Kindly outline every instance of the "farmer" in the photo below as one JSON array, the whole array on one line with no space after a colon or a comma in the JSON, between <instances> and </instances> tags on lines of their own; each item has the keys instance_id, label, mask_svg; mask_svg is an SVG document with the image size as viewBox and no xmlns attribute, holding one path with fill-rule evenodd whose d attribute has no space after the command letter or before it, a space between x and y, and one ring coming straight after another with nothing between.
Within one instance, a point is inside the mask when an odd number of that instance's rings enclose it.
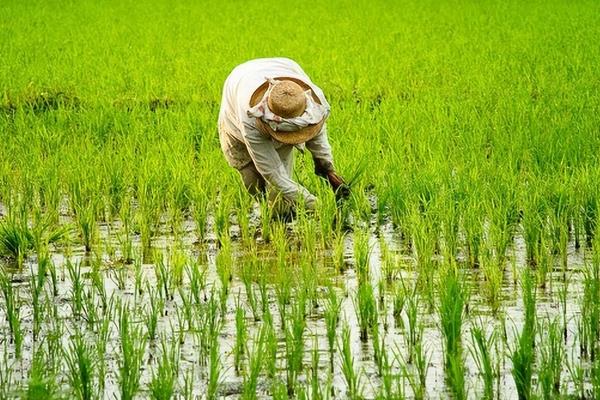
<instances>
[{"instance_id":1,"label":"farmer","mask_svg":"<svg viewBox=\"0 0 600 400\"><path fill-rule=\"evenodd\" d=\"M316 174L328 180L337 197L349 196L349 188L335 171L331 149L327 137L326 120L331 110L321 89L315 85L297 63L287 58L265 58L248 61L236 67L225 81L218 123L219 136L222 150L229 165L239 171L244 185L250 194L255 195L269 191L269 198L281 197L285 204L293 207L302 201L307 209L314 210L316 206L316 197L292 179L294 146L303 152L305 147L312 153Z\"/></svg>"}]
</instances>

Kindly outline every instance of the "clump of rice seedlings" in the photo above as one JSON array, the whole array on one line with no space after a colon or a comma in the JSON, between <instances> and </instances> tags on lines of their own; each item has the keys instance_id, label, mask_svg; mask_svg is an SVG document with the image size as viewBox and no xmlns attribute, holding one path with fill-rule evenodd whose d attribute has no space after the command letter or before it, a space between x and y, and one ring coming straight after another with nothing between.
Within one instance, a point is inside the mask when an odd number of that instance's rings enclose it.
<instances>
[{"instance_id":1,"label":"clump of rice seedlings","mask_svg":"<svg viewBox=\"0 0 600 400\"><path fill-rule=\"evenodd\" d=\"M526 254L527 260L530 265L535 265L537 262L537 258L541 249L541 241L544 210L539 198L540 194L534 191L525 203L522 222L523 231L523 235L526 245Z\"/></svg>"},{"instance_id":2,"label":"clump of rice seedlings","mask_svg":"<svg viewBox=\"0 0 600 400\"><path fill-rule=\"evenodd\" d=\"M284 266L284 270L279 268L275 277L276 281L274 285L275 296L278 310L279 312L281 324L281 329L285 330L288 321L287 314L287 308L291 301L292 295L292 286L291 275Z\"/></svg>"},{"instance_id":3,"label":"clump of rice seedlings","mask_svg":"<svg viewBox=\"0 0 600 400\"><path fill-rule=\"evenodd\" d=\"M244 375L244 379L241 399L248 400L253 400L257 398L257 393L258 379L263 366L263 361L266 336L268 327L264 324L258 333L254 337L252 348L248 350L248 369L247 374Z\"/></svg>"},{"instance_id":4,"label":"clump of rice seedlings","mask_svg":"<svg viewBox=\"0 0 600 400\"><path fill-rule=\"evenodd\" d=\"M321 381L319 373L319 360L318 337L315 335L313 339L313 344L311 352L311 356L310 375L307 376L307 385L306 392L310 394L310 399L321 399L324 397L321 389L320 382Z\"/></svg>"},{"instance_id":5,"label":"clump of rice seedlings","mask_svg":"<svg viewBox=\"0 0 600 400\"><path fill-rule=\"evenodd\" d=\"M362 395L362 382L360 373L356 369L350 341L350 329L347 324L342 327L341 335L338 341L338 348L340 355L340 366L346 385L346 394L349 399L359 399Z\"/></svg>"},{"instance_id":6,"label":"clump of rice seedlings","mask_svg":"<svg viewBox=\"0 0 600 400\"><path fill-rule=\"evenodd\" d=\"M149 385L149 389L151 398L157 400L168 400L172 398L175 392L177 379L179 371L179 347L177 341L171 341L171 345L167 343L167 339L163 335L161 342L161 352L157 365L153 371L152 378Z\"/></svg>"},{"instance_id":7,"label":"clump of rice seedlings","mask_svg":"<svg viewBox=\"0 0 600 400\"><path fill-rule=\"evenodd\" d=\"M220 332L223 325L223 321L220 312L220 294L214 291L213 289L207 302L201 306L200 311L197 315L199 319L196 325L199 329L195 332L199 347L199 359L200 365L205 366L209 364L213 344L218 343L216 339Z\"/></svg>"},{"instance_id":8,"label":"clump of rice seedlings","mask_svg":"<svg viewBox=\"0 0 600 400\"><path fill-rule=\"evenodd\" d=\"M33 235L27 224L27 218L24 212L19 216L14 212L10 212L7 217L0 221L0 254L8 256L15 260L20 269L23 265L25 258L33 248Z\"/></svg>"},{"instance_id":9,"label":"clump of rice seedlings","mask_svg":"<svg viewBox=\"0 0 600 400\"><path fill-rule=\"evenodd\" d=\"M96 290L92 287L87 287L83 292L83 300L82 317L86 322L90 330L94 331L95 327L99 322L99 311L98 306L96 300Z\"/></svg>"},{"instance_id":10,"label":"clump of rice seedlings","mask_svg":"<svg viewBox=\"0 0 600 400\"><path fill-rule=\"evenodd\" d=\"M246 317L244 309L238 304L235 311L235 326L236 332L234 348L234 368L236 373L239 374L242 370L242 362L247 352L247 336Z\"/></svg>"},{"instance_id":11,"label":"clump of rice seedlings","mask_svg":"<svg viewBox=\"0 0 600 400\"><path fill-rule=\"evenodd\" d=\"M500 375L496 366L493 354L497 336L494 330L488 335L485 331L482 323L478 326L472 326L470 331L471 335L471 345L469 348L474 361L483 379L483 388L482 399L490 400L494 399L494 387L495 377Z\"/></svg>"},{"instance_id":12,"label":"clump of rice seedlings","mask_svg":"<svg viewBox=\"0 0 600 400\"><path fill-rule=\"evenodd\" d=\"M244 263L240 269L240 277L244 285L246 302L250 309L254 319L254 321L260 321L261 317L261 312L256 292L254 288L253 275L253 269L255 265L254 263Z\"/></svg>"},{"instance_id":13,"label":"clump of rice seedlings","mask_svg":"<svg viewBox=\"0 0 600 400\"><path fill-rule=\"evenodd\" d=\"M341 303L333 287L329 286L327 292L327 298L325 306L324 315L326 330L326 335L328 344L330 369L331 373L333 373L334 365L334 361L335 343L337 334L337 330L340 318Z\"/></svg>"},{"instance_id":14,"label":"clump of rice seedlings","mask_svg":"<svg viewBox=\"0 0 600 400\"><path fill-rule=\"evenodd\" d=\"M546 321L540 328L540 354L538 378L542 391L542 398L547 399L557 398L560 393L562 368L565 357L565 352L562 339L562 330L558 319L554 319Z\"/></svg>"},{"instance_id":15,"label":"clump of rice seedlings","mask_svg":"<svg viewBox=\"0 0 600 400\"><path fill-rule=\"evenodd\" d=\"M196 187L192 194L192 213L199 242L201 242L205 239L206 235L207 225L208 209L209 201L206 191L201 188Z\"/></svg>"},{"instance_id":16,"label":"clump of rice seedlings","mask_svg":"<svg viewBox=\"0 0 600 400\"><path fill-rule=\"evenodd\" d=\"M402 284L396 284L394 287L392 297L393 295L392 304L392 315L394 322L395 327L400 329L404 329L404 321L402 317L402 313L405 307L406 301L406 297L404 285L401 280Z\"/></svg>"},{"instance_id":17,"label":"clump of rice seedlings","mask_svg":"<svg viewBox=\"0 0 600 400\"><path fill-rule=\"evenodd\" d=\"M417 292L417 285L409 293L410 293L406 298L406 315L408 324L405 337L408 345L408 358L407 362L410 364L415 361L417 347L422 341L423 326L419 320L419 306L420 297Z\"/></svg>"},{"instance_id":18,"label":"clump of rice seedlings","mask_svg":"<svg viewBox=\"0 0 600 400\"><path fill-rule=\"evenodd\" d=\"M368 282L370 277L369 267L370 251L369 238L368 233L358 229L354 233L354 252L355 268L359 283Z\"/></svg>"},{"instance_id":19,"label":"clump of rice seedlings","mask_svg":"<svg viewBox=\"0 0 600 400\"><path fill-rule=\"evenodd\" d=\"M264 315L263 321L263 327L265 330L265 342L264 349L265 353L264 364L264 368L267 375L270 379L275 379L277 368L278 340L273 323L273 319L271 314L268 310Z\"/></svg>"},{"instance_id":20,"label":"clump of rice seedlings","mask_svg":"<svg viewBox=\"0 0 600 400\"><path fill-rule=\"evenodd\" d=\"M106 380L106 353L110 332L110 326L113 316L113 301L114 297L111 297L111 299L104 308L104 316L99 324L96 336L95 351L98 382L99 387L98 392L101 396L104 392Z\"/></svg>"},{"instance_id":21,"label":"clump of rice seedlings","mask_svg":"<svg viewBox=\"0 0 600 400\"><path fill-rule=\"evenodd\" d=\"M10 335L11 335L11 340L14 345L15 353L16 358L20 359L24 337L21 327L20 310L20 302L18 290L13 288L11 280L4 271L0 271L0 288L2 291L5 302L5 306L6 318L8 322Z\"/></svg>"},{"instance_id":22,"label":"clump of rice seedlings","mask_svg":"<svg viewBox=\"0 0 600 400\"><path fill-rule=\"evenodd\" d=\"M138 297L143 295L143 293L145 280L144 275L142 261L141 257L137 257L133 262L134 276L134 293L136 301Z\"/></svg>"},{"instance_id":23,"label":"clump of rice seedlings","mask_svg":"<svg viewBox=\"0 0 600 400\"><path fill-rule=\"evenodd\" d=\"M343 232L336 232L333 237L332 243L333 249L333 263L335 268L338 272L342 273L346 270L347 266L345 259L345 250L346 234Z\"/></svg>"},{"instance_id":24,"label":"clump of rice seedlings","mask_svg":"<svg viewBox=\"0 0 600 400\"><path fill-rule=\"evenodd\" d=\"M181 300L181 309L187 326L187 330L191 330L193 326L194 320L194 314L196 310L194 306L194 302L193 295L191 292L180 287L179 290L179 296Z\"/></svg>"},{"instance_id":25,"label":"clump of rice seedlings","mask_svg":"<svg viewBox=\"0 0 600 400\"><path fill-rule=\"evenodd\" d=\"M431 358L426 352L424 348L422 338L423 327L422 324L419 328L420 335L416 343L409 351L410 360L405 361L405 360L397 343L394 352L395 359L400 362L403 375L407 379L413 395L415 399L421 400L425 398L426 392L426 380ZM398 387L400 387L400 383L398 383Z\"/></svg>"},{"instance_id":26,"label":"clump of rice seedlings","mask_svg":"<svg viewBox=\"0 0 600 400\"><path fill-rule=\"evenodd\" d=\"M8 354L9 354L6 340L4 343L2 363L0 366L0 398L8 399L12 390L12 377L14 366L9 364L8 359ZM35 359L35 352L34 354L34 361ZM32 366L33 368L33 361Z\"/></svg>"},{"instance_id":27,"label":"clump of rice seedlings","mask_svg":"<svg viewBox=\"0 0 600 400\"><path fill-rule=\"evenodd\" d=\"M535 353L535 310L536 296L532 278L528 270L524 270L522 275L521 284L523 295L523 302L525 311L524 324L520 333L517 338L517 342L510 351L510 358L513 364L512 373L516 386L519 399L529 399L531 396L531 391Z\"/></svg>"},{"instance_id":28,"label":"clump of rice seedlings","mask_svg":"<svg viewBox=\"0 0 600 400\"><path fill-rule=\"evenodd\" d=\"M439 291L440 300L439 311L442 333L444 337L445 363L445 368L446 374L450 388L456 398L466 398L464 383L465 369L463 359L461 333L467 297L467 293L461 282L461 278L458 274L452 267L448 267L447 271L441 275Z\"/></svg>"},{"instance_id":29,"label":"clump of rice seedlings","mask_svg":"<svg viewBox=\"0 0 600 400\"><path fill-rule=\"evenodd\" d=\"M72 314L75 319L79 319L82 313L84 306L84 284L82 278L80 264L78 263L73 264L68 258L66 262L66 267L69 275L69 279L71 283L71 287L70 292L71 298L69 303L72 310Z\"/></svg>"},{"instance_id":30,"label":"clump of rice seedlings","mask_svg":"<svg viewBox=\"0 0 600 400\"><path fill-rule=\"evenodd\" d=\"M379 244L381 255L381 271L383 279L387 286L391 286L395 282L397 281L400 274L400 271L398 267L398 264L394 258L394 256L382 235L379 240Z\"/></svg>"},{"instance_id":31,"label":"clump of rice seedlings","mask_svg":"<svg viewBox=\"0 0 600 400\"><path fill-rule=\"evenodd\" d=\"M120 394L122 399L127 400L132 400L140 388L141 367L145 351L146 343L146 339L140 328L131 326L130 315L130 310L127 304L117 304L119 337L121 344L121 354L118 361L118 378Z\"/></svg>"},{"instance_id":32,"label":"clump of rice seedlings","mask_svg":"<svg viewBox=\"0 0 600 400\"><path fill-rule=\"evenodd\" d=\"M92 194L88 199L86 194L81 193L81 188L79 184L75 184L72 189L71 198L73 202L72 206L74 211L76 222L80 232L86 252L91 251L92 247L96 242L98 234L97 215L98 205Z\"/></svg>"},{"instance_id":33,"label":"clump of rice seedlings","mask_svg":"<svg viewBox=\"0 0 600 400\"><path fill-rule=\"evenodd\" d=\"M484 277L483 288L483 293L494 314L496 314L499 310L501 305L501 301L500 297L502 288L503 274L503 269L502 265L498 263L497 258L492 256L491 251L487 250L481 252L481 256L480 267Z\"/></svg>"},{"instance_id":34,"label":"clump of rice seedlings","mask_svg":"<svg viewBox=\"0 0 600 400\"><path fill-rule=\"evenodd\" d=\"M233 255L231 241L228 235L221 237L221 247L216 257L216 269L221 285L222 293L225 297L229 292L229 288L233 278Z\"/></svg>"},{"instance_id":35,"label":"clump of rice seedlings","mask_svg":"<svg viewBox=\"0 0 600 400\"><path fill-rule=\"evenodd\" d=\"M265 242L269 242L271 239L271 227L273 216L273 208L269 202L266 196L262 196L259 201L260 210L261 226L261 237Z\"/></svg>"},{"instance_id":36,"label":"clump of rice seedlings","mask_svg":"<svg viewBox=\"0 0 600 400\"><path fill-rule=\"evenodd\" d=\"M160 290L161 297L166 301L173 300L171 270L165 262L163 256L159 254L155 256L155 260L154 269L156 279L156 283Z\"/></svg>"},{"instance_id":37,"label":"clump of rice seedlings","mask_svg":"<svg viewBox=\"0 0 600 400\"><path fill-rule=\"evenodd\" d=\"M73 336L69 345L68 350L64 351L64 356L68 370L68 377L69 383L77 399L86 400L90 400L96 397L94 390L94 376L95 364L92 346L88 345L82 335L78 330Z\"/></svg>"},{"instance_id":38,"label":"clump of rice seedlings","mask_svg":"<svg viewBox=\"0 0 600 400\"><path fill-rule=\"evenodd\" d=\"M221 244L226 236L229 236L229 221L231 206L231 198L222 191L220 200L216 203L216 207L214 211L215 231L216 236Z\"/></svg>"},{"instance_id":39,"label":"clump of rice seedlings","mask_svg":"<svg viewBox=\"0 0 600 400\"><path fill-rule=\"evenodd\" d=\"M465 211L463 213L463 224L465 232L466 242L466 247L469 258L469 262L471 266L478 266L480 261L481 250L483 239L483 223L481 218L483 214L478 204L468 204ZM472 199L477 199L478 202L480 198L480 193L471 194Z\"/></svg>"},{"instance_id":40,"label":"clump of rice seedlings","mask_svg":"<svg viewBox=\"0 0 600 400\"><path fill-rule=\"evenodd\" d=\"M586 394L588 390L586 386L587 384L588 369L583 363L583 359L574 354L574 351L570 358L568 356L566 365L569 373L569 377L573 385L576 398L582 399L586 399Z\"/></svg>"},{"instance_id":41,"label":"clump of rice seedlings","mask_svg":"<svg viewBox=\"0 0 600 400\"><path fill-rule=\"evenodd\" d=\"M152 341L156 338L157 328L159 316L163 314L164 308L164 300L158 296L156 289L153 289L151 285L147 281L147 286L148 300L147 304L142 313L143 317L145 323L148 340Z\"/></svg>"},{"instance_id":42,"label":"clump of rice seedlings","mask_svg":"<svg viewBox=\"0 0 600 400\"><path fill-rule=\"evenodd\" d=\"M374 330L378 320L377 306L372 285L368 282L363 282L359 284L356 296L356 300L354 302L359 325L361 341L366 342L368 341L368 332Z\"/></svg>"},{"instance_id":43,"label":"clump of rice seedlings","mask_svg":"<svg viewBox=\"0 0 600 400\"><path fill-rule=\"evenodd\" d=\"M208 373L207 392L207 399L211 400L217 398L218 390L222 382L223 376L223 366L219 349L220 347L218 339L218 333L212 334L209 353Z\"/></svg>"},{"instance_id":44,"label":"clump of rice seedlings","mask_svg":"<svg viewBox=\"0 0 600 400\"><path fill-rule=\"evenodd\" d=\"M193 400L194 398L193 390L194 382L194 365L193 367L188 368L183 377L183 384L181 388L181 396L186 400Z\"/></svg>"},{"instance_id":45,"label":"clump of rice seedlings","mask_svg":"<svg viewBox=\"0 0 600 400\"><path fill-rule=\"evenodd\" d=\"M303 337L306 326L305 303L306 299L302 290L298 290L296 300L293 304L291 319L285 329L285 352L287 364L286 365L286 383L289 396L294 395L298 377L303 367L302 363L304 354L304 339Z\"/></svg>"},{"instance_id":46,"label":"clump of rice seedlings","mask_svg":"<svg viewBox=\"0 0 600 400\"><path fill-rule=\"evenodd\" d=\"M204 298L203 294L206 287L206 268L202 268L198 263L192 262L187 264L185 269L189 282L189 290L193 297L196 305L203 303Z\"/></svg>"},{"instance_id":47,"label":"clump of rice seedlings","mask_svg":"<svg viewBox=\"0 0 600 400\"><path fill-rule=\"evenodd\" d=\"M579 336L581 355L592 361L596 360L597 343L600 338L600 307L597 305L600 304L600 264L593 259L592 263L587 265L584 270L583 277L583 295L581 305L581 317L579 320Z\"/></svg>"},{"instance_id":48,"label":"clump of rice seedlings","mask_svg":"<svg viewBox=\"0 0 600 400\"><path fill-rule=\"evenodd\" d=\"M54 398L58 397L59 387L56 377L55 370L47 358L43 350L39 348L36 348L32 357L27 384L27 388L23 395L24 398L35 400L42 400ZM2 397L5 398L14 397L14 393L12 396Z\"/></svg>"},{"instance_id":49,"label":"clump of rice seedlings","mask_svg":"<svg viewBox=\"0 0 600 400\"><path fill-rule=\"evenodd\" d=\"M43 306L41 299L42 294L45 293L44 288L48 263L46 258L39 261L37 271L35 272L31 269L30 281L31 295L31 301L33 321L32 332L33 340L36 341L38 337L41 328L41 324L44 316L43 313Z\"/></svg>"}]
</instances>

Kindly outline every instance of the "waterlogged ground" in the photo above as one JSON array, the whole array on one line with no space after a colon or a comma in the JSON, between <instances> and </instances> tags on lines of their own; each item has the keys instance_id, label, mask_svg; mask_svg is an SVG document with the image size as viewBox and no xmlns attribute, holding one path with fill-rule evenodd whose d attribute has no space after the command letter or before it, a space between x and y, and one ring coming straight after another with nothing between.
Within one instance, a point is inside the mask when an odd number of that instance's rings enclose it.
<instances>
[{"instance_id":1,"label":"waterlogged ground","mask_svg":"<svg viewBox=\"0 0 600 400\"><path fill-rule=\"evenodd\" d=\"M214 221L209 217L206 238L199 242L194 221L186 220L178 238L164 231L153 240L153 256L140 254L139 237L132 236L134 260L130 263L122 263L118 223L99 225L100 251L86 253L83 247L60 244L52 248L51 258L57 272L57 293L53 295L51 277L47 274L44 286L45 307L39 336L34 341L31 276L36 274L38 263L36 255L27 258L22 270L6 270L18 299L21 328L24 336L20 358L15 357L15 348L6 314L6 296L2 300L0 310L2 390L10 397L23 397L33 381L32 358L38 352L45 352L48 359L68 353L76 331L83 332L83 337L94 349L100 324L94 325L86 308L76 319L73 305L76 290L66 262L80 272L83 298L96 306L96 319L109 318L105 357L105 378L100 377L96 366L93 384L103 398L119 398L121 391L119 372L122 356L117 302L128 309L130 325L141 329L141 338L148 333L147 318L151 296L164 299L164 307L159 313L156 338L146 342L140 369L138 397L146 398L162 352L161 338L170 345L179 344L175 392L179 398L206 398L209 392L210 367L215 361L203 353L202 329L208 321L199 316L212 301L222 311L222 326L218 334L218 352L217 397L241 398L248 375L235 369L236 325L236 307L244 310L246 353L241 358L241 371L248 371L249 359L265 319L264 308L269 309L277 339L276 373L271 377L263 367L255 390L259 398L277 397L277 387L285 389L287 378L286 338L281 325L281 310L276 299L283 281L281 276L262 280L266 296L261 291L260 279L254 274L252 286L259 311L256 319L242 275L243 268L262 266L265 275L277 263L278 253L273 242L264 242L259 227L252 247L239 237L240 230L232 216L230 249L233 261L232 278L226 297L220 297L223 284L218 268L219 255L223 250L214 232ZM369 273L378 307L380 343L389 357L390 373L402 396L416 398L421 387L425 398L446 398L450 395L444 367L444 342L440 326L437 291L442 282L436 280L434 292L417 289L417 318L414 322L409 319L407 303L419 273L413 250L400 229L387 222L378 226L374 218L360 229L368 233ZM358 380L358 396L370 399L382 393L382 378L374 359L374 341L371 334L366 342L360 340L357 307L358 279L354 256L356 233L349 229L342 241L344 268L335 267L335 248L319 249L315 257L315 299L306 303L302 369L294 386L296 395L311 391L312 376L318 377L318 386L323 397L348 398L348 380L342 369L341 346L343 327L350 328L349 343ZM494 394L500 398L517 398L510 354L523 324L524 314L519 272L526 266L524 242L518 235L509 249L497 311L483 294L484 278L480 269L461 270L462 282L468 293L462 330L463 355L465 366L465 388L468 398L482 398L483 388L482 376L473 356L472 326L482 326L488 334L495 332L497 338L491 349L492 360L499 373L494 379ZM582 269L586 262L586 250L569 243L567 270L558 263L547 278L545 287L537 286L536 314L538 326L537 343L544 337L546 322L555 318L566 323L566 352L563 360L560 393L575 394L582 390L573 381L569 366L580 364L578 324L582 289ZM201 289L194 294L189 270L185 270L179 283L170 285L170 295L163 294L160 275L153 258L175 259L173 253L189 267L201 272ZM331 366L325 315L328 289L332 287L341 304L336 332L337 342ZM425 385L419 384L416 363L409 361L408 337L411 323L422 329L422 354L425 358ZM299 248L296 222L284 225L289 244L285 255L291 276L300 273L295 261L307 256ZM53 376L47 377L57 397L71 398L72 394L67 365L61 361ZM404 288L405 305L397 322L394 317L394 300L399 287ZM100 300L100 289L92 282L100 282L111 304L109 313ZM286 314L290 324L295 300L293 286ZM392 260L391 287L381 284ZM50 350L52 340L62 347L53 356ZM568 283L566 302L561 301L560 293L565 287ZM195 315L186 316L186 302L194 303L188 312ZM540 390L534 372L533 391ZM251 223L259 225L256 208ZM93 359L101 359L91 350ZM101 279L93 277L99 270Z\"/></svg>"}]
</instances>

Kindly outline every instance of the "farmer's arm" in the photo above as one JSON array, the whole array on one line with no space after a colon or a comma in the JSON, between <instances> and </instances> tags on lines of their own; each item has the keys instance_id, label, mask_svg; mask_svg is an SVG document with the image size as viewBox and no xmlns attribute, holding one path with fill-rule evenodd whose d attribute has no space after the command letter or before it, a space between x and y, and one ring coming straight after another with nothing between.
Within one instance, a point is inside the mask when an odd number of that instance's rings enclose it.
<instances>
[{"instance_id":1,"label":"farmer's arm","mask_svg":"<svg viewBox=\"0 0 600 400\"><path fill-rule=\"evenodd\" d=\"M328 172L334 171L333 158L330 144L328 142L326 125L324 125L320 133L312 139L305 143L306 148L311 152L315 167L315 173L320 176L326 177Z\"/></svg>"},{"instance_id":2,"label":"farmer's arm","mask_svg":"<svg viewBox=\"0 0 600 400\"><path fill-rule=\"evenodd\" d=\"M350 189L345 183L342 177L338 175L335 171L333 163L333 158L330 145L327 138L327 132L326 125L324 125L320 133L315 138L305 143L306 147L311 153L313 157L315 168L315 173L320 176L326 179L336 194L336 198L347 198L350 194Z\"/></svg>"},{"instance_id":3,"label":"farmer's arm","mask_svg":"<svg viewBox=\"0 0 600 400\"><path fill-rule=\"evenodd\" d=\"M263 176L265 180L281 193L285 200L295 203L299 200L301 195L304 200L305 206L310 209L314 208L316 199L308 190L291 179L288 175L271 140L263 135L255 128L246 126L243 135L249 153L255 165L258 172Z\"/></svg>"}]
</instances>

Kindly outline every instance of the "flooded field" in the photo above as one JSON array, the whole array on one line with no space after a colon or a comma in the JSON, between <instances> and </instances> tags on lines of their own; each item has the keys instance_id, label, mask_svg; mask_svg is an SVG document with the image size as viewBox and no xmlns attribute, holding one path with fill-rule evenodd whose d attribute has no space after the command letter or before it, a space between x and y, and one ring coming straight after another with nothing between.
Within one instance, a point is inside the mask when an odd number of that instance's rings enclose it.
<instances>
[{"instance_id":1,"label":"flooded field","mask_svg":"<svg viewBox=\"0 0 600 400\"><path fill-rule=\"evenodd\" d=\"M217 236L214 218L209 216L204 239L199 241L195 221L185 220L176 236L164 224L144 255L139 237L133 234L128 248L119 240L120 222L99 225L100 251L90 252L79 246L54 245L42 262L39 254L27 258L20 270L5 269L2 275L3 300L0 316L3 339L0 356L2 397L68 398L71 389L90 398L124 398L129 395L144 398L363 398L506 398L518 397L513 359L528 316L526 303L532 300L535 335L530 366L532 392L585 398L593 397L593 367L580 337L585 330L582 308L591 249L576 248L570 239L564 265L554 256L543 278L527 263L524 241L516 236L499 271L502 275L495 304L486 296L484 266L471 267L462 252L450 265L438 251L433 251L431 276L426 277L413 245L400 228L388 222L379 225L375 214L370 221L345 230L338 240L325 247L303 242L298 229L317 229L314 219L301 219L288 223L272 221L273 239L266 241L262 236L258 204L249 222L252 238L241 238L236 216L231 214L226 235ZM448 332L443 326L447 304L457 307L460 382L448 367ZM444 298L453 275L464 302ZM551 382L544 373L549 357L555 357ZM132 256L129 261L120 250L130 248ZM530 271L531 281L526 287L524 271Z\"/></svg>"}]
</instances>

